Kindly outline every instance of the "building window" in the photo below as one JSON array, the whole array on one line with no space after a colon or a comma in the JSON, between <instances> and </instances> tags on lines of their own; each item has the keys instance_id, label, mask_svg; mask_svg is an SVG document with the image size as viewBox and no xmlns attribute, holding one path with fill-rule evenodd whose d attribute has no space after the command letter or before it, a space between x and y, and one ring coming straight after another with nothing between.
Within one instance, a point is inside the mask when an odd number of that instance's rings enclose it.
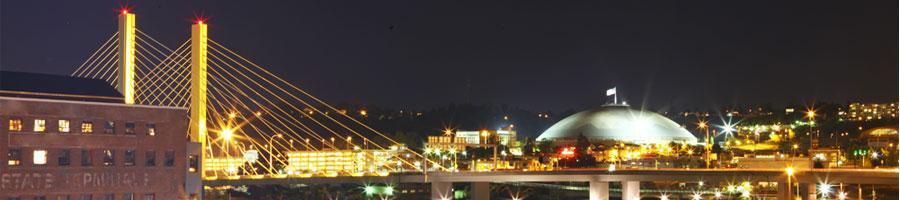
<instances>
[{"instance_id":1,"label":"building window","mask_svg":"<svg viewBox=\"0 0 900 200\"><path fill-rule=\"evenodd\" d=\"M134 166L135 164L135 150L126 150L124 154L124 165L127 166Z\"/></svg>"},{"instance_id":2,"label":"building window","mask_svg":"<svg viewBox=\"0 0 900 200\"><path fill-rule=\"evenodd\" d=\"M61 149L58 159L58 165L61 166L66 166L70 165L70 150L66 149L62 150Z\"/></svg>"},{"instance_id":3,"label":"building window","mask_svg":"<svg viewBox=\"0 0 900 200\"><path fill-rule=\"evenodd\" d=\"M81 165L84 166L91 166L92 164L92 157L90 151L91 150L82 149L81 152Z\"/></svg>"},{"instance_id":4,"label":"building window","mask_svg":"<svg viewBox=\"0 0 900 200\"><path fill-rule=\"evenodd\" d=\"M57 200L71 200L71 196L69 195L58 195L57 198Z\"/></svg>"},{"instance_id":5,"label":"building window","mask_svg":"<svg viewBox=\"0 0 900 200\"><path fill-rule=\"evenodd\" d=\"M23 129L22 119L10 119L9 121L9 125L8 130L11 131L22 131Z\"/></svg>"},{"instance_id":6,"label":"building window","mask_svg":"<svg viewBox=\"0 0 900 200\"><path fill-rule=\"evenodd\" d=\"M196 172L199 166L198 156L194 155L190 155L189 158L189 167L188 171L191 172Z\"/></svg>"},{"instance_id":7,"label":"building window","mask_svg":"<svg viewBox=\"0 0 900 200\"><path fill-rule=\"evenodd\" d=\"M46 120L42 119L35 119L34 122L34 127L33 131L36 132L44 132L46 129Z\"/></svg>"},{"instance_id":8,"label":"building window","mask_svg":"<svg viewBox=\"0 0 900 200\"><path fill-rule=\"evenodd\" d=\"M107 134L114 134L115 126L115 122L110 121L106 121L104 129L105 127L104 133Z\"/></svg>"},{"instance_id":9,"label":"building window","mask_svg":"<svg viewBox=\"0 0 900 200\"><path fill-rule=\"evenodd\" d=\"M69 120L59 120L58 123L58 131L62 133L66 133L70 132L70 124Z\"/></svg>"},{"instance_id":10,"label":"building window","mask_svg":"<svg viewBox=\"0 0 900 200\"><path fill-rule=\"evenodd\" d=\"M169 167L174 166L175 160L175 152L171 150L167 150L169 151L166 151L164 157L165 155L165 166Z\"/></svg>"},{"instance_id":11,"label":"building window","mask_svg":"<svg viewBox=\"0 0 900 200\"><path fill-rule=\"evenodd\" d=\"M93 128L92 123L91 121L83 121L81 125L81 132L84 133L91 133L93 132Z\"/></svg>"},{"instance_id":12,"label":"building window","mask_svg":"<svg viewBox=\"0 0 900 200\"><path fill-rule=\"evenodd\" d=\"M33 164L36 165L45 165L47 162L47 151L45 150L34 150L33 153Z\"/></svg>"},{"instance_id":13,"label":"building window","mask_svg":"<svg viewBox=\"0 0 900 200\"><path fill-rule=\"evenodd\" d=\"M7 200L21 200L21 198L19 197L8 197Z\"/></svg>"},{"instance_id":14,"label":"building window","mask_svg":"<svg viewBox=\"0 0 900 200\"><path fill-rule=\"evenodd\" d=\"M103 150L103 165L106 166L114 166L115 164L115 154L114 150L112 150L106 149L108 150Z\"/></svg>"},{"instance_id":15,"label":"building window","mask_svg":"<svg viewBox=\"0 0 900 200\"><path fill-rule=\"evenodd\" d=\"M146 151L145 156L146 161L145 162L145 166L156 166L156 155L155 151Z\"/></svg>"},{"instance_id":16,"label":"building window","mask_svg":"<svg viewBox=\"0 0 900 200\"><path fill-rule=\"evenodd\" d=\"M21 151L20 149L10 149L8 152L8 165L11 166L19 166L21 163L22 156Z\"/></svg>"},{"instance_id":17,"label":"building window","mask_svg":"<svg viewBox=\"0 0 900 200\"><path fill-rule=\"evenodd\" d=\"M133 200L134 198L134 194L132 193L126 193L124 194L123 195L123 200Z\"/></svg>"},{"instance_id":18,"label":"building window","mask_svg":"<svg viewBox=\"0 0 900 200\"><path fill-rule=\"evenodd\" d=\"M47 200L46 197L47 196L36 196L32 199L37 200Z\"/></svg>"},{"instance_id":19,"label":"building window","mask_svg":"<svg viewBox=\"0 0 900 200\"><path fill-rule=\"evenodd\" d=\"M155 124L146 124L147 130L148 130L147 134L150 136L154 136L156 135L155 131L156 129Z\"/></svg>"},{"instance_id":20,"label":"building window","mask_svg":"<svg viewBox=\"0 0 900 200\"><path fill-rule=\"evenodd\" d=\"M85 194L81 195L81 196L80 200L92 200L92 194Z\"/></svg>"},{"instance_id":21,"label":"building window","mask_svg":"<svg viewBox=\"0 0 900 200\"><path fill-rule=\"evenodd\" d=\"M103 199L106 200L115 200L115 195L113 194L105 194Z\"/></svg>"},{"instance_id":22,"label":"building window","mask_svg":"<svg viewBox=\"0 0 900 200\"><path fill-rule=\"evenodd\" d=\"M155 194L151 193L147 193L149 194L145 194L145 198L143 199L148 200L155 200Z\"/></svg>"},{"instance_id":23,"label":"building window","mask_svg":"<svg viewBox=\"0 0 900 200\"><path fill-rule=\"evenodd\" d=\"M125 134L128 135L134 135L135 133L135 124L132 122L129 122L125 123Z\"/></svg>"}]
</instances>

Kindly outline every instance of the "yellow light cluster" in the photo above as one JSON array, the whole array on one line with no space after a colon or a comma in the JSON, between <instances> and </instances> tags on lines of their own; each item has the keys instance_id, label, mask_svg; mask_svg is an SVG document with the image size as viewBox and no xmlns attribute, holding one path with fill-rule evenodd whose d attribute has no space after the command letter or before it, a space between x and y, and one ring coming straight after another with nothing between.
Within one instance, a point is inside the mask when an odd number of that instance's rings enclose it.
<instances>
[{"instance_id":1,"label":"yellow light cluster","mask_svg":"<svg viewBox=\"0 0 900 200\"><path fill-rule=\"evenodd\" d=\"M233 174L237 173L237 170L247 162L243 157L231 157L217 158L209 157L204 160L203 165L203 170L210 172L224 172L228 174Z\"/></svg>"},{"instance_id":2,"label":"yellow light cluster","mask_svg":"<svg viewBox=\"0 0 900 200\"><path fill-rule=\"evenodd\" d=\"M287 174L307 174L311 173L315 174L334 175L342 174L361 175L364 173L375 173L383 171L383 167L388 163L395 163L389 162L394 155L393 151L373 150L358 151L340 150L336 151L302 151L288 152L288 165L286 168Z\"/></svg>"}]
</instances>

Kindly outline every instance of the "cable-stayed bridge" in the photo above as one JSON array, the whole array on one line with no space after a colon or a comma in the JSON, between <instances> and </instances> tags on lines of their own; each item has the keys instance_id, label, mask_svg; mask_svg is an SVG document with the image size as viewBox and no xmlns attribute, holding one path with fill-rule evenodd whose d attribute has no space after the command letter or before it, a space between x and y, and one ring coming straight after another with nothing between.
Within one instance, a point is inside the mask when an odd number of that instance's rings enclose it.
<instances>
[{"instance_id":1,"label":"cable-stayed bridge","mask_svg":"<svg viewBox=\"0 0 900 200\"><path fill-rule=\"evenodd\" d=\"M590 182L590 199L609 199L609 182L622 182L622 199L640 198L640 181L672 180L687 181L704 179L710 180L740 177L750 180L781 182L790 181L794 174L778 170L721 169L715 170L626 170L588 169L584 170L463 172L440 164L354 118L352 113L335 107L273 73L227 46L227 42L214 40L208 34L207 23L198 20L192 27L191 36L174 48L168 47L137 27L135 14L124 11L119 16L119 29L106 40L80 65L72 72L72 76L104 80L121 92L127 104L137 104L189 108L189 132L184 134L186 138L200 145L198 157L190 159L198 165L189 167L209 185L250 184L285 184L307 182L357 182L366 181L389 182L432 183L432 199L448 199L452 182L473 182L474 199L487 199L485 188L489 182L550 182L573 181ZM814 182L824 176L850 183L872 184L885 182L896 183L897 174L895 170L810 171L797 175L795 181ZM779 193L777 197L786 198L792 195Z\"/></svg>"},{"instance_id":2,"label":"cable-stayed bridge","mask_svg":"<svg viewBox=\"0 0 900 200\"><path fill-rule=\"evenodd\" d=\"M297 86L288 82L208 36L206 23L199 21L192 26L192 36L173 49L168 47L135 26L135 14L124 11L119 16L119 30L114 33L73 72L72 76L105 80L123 94L125 103L190 108L190 132L185 136L201 145L200 165L190 170L200 170L203 180L261 178L367 176L386 176L392 173L424 172L428 168L435 170L447 170L389 137L354 118L344 110L338 109Z\"/></svg>"}]
</instances>

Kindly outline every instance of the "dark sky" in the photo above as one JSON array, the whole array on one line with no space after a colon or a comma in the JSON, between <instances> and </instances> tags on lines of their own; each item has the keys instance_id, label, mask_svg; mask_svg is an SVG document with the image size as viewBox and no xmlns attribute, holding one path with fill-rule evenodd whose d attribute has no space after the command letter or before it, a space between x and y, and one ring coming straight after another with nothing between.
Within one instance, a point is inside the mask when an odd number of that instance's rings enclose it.
<instances>
[{"instance_id":1,"label":"dark sky","mask_svg":"<svg viewBox=\"0 0 900 200\"><path fill-rule=\"evenodd\" d=\"M127 2L138 15L138 28L174 47L188 38L190 24L195 15L209 16L211 37L328 101L422 108L470 99L473 103L499 103L539 110L596 107L604 102L604 89L614 86L633 104L644 101L651 107L679 109L762 103L779 104L814 101L890 101L898 98L898 17L896 1L524 1L464 1L442 0L384 1L213 1L155 0ZM116 29L116 11L122 2L106 1L36 1L0 1L0 66L4 70L69 74Z\"/></svg>"}]
</instances>

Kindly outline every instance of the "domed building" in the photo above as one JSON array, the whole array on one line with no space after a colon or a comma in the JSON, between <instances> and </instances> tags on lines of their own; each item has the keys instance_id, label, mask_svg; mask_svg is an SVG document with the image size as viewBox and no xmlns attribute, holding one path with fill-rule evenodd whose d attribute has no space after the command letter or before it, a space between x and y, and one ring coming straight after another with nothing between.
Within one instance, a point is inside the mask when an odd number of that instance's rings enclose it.
<instances>
[{"instance_id":1,"label":"domed building","mask_svg":"<svg viewBox=\"0 0 900 200\"><path fill-rule=\"evenodd\" d=\"M582 135L592 142L622 142L636 144L660 144L673 142L682 143L697 144L697 138L678 124L663 116L653 112L633 109L626 105L611 104L598 108L580 112L567 117L554 124L537 138L538 141L547 140L558 142L572 142Z\"/></svg>"}]
</instances>

